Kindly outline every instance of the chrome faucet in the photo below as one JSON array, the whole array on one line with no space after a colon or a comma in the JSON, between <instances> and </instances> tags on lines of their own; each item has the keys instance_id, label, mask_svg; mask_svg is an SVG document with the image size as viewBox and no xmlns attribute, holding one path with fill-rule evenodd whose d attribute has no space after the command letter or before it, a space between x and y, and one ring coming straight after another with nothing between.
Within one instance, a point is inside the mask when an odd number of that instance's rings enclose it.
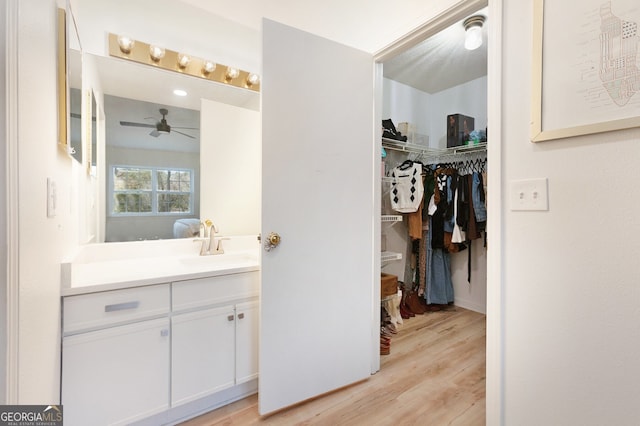
<instances>
[{"instance_id":1,"label":"chrome faucet","mask_svg":"<svg viewBox=\"0 0 640 426\"><path fill-rule=\"evenodd\" d=\"M200 241L202 245L201 244L200 254L201 256L221 254L225 253L219 240L216 244L215 233L219 232L217 227L213 223L209 218L205 220L200 222L200 237L193 240L196 241Z\"/></svg>"}]
</instances>

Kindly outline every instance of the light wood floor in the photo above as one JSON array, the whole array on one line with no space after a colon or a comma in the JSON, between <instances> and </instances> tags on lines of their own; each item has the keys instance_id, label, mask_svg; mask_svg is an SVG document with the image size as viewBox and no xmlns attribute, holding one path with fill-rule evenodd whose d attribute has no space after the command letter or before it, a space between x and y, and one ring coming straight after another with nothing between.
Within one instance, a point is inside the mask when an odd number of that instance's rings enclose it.
<instances>
[{"instance_id":1,"label":"light wood floor","mask_svg":"<svg viewBox=\"0 0 640 426\"><path fill-rule=\"evenodd\" d=\"M354 425L421 425L429 426L452 425L485 425L485 344L486 326L485 315L456 307L450 310L425 314L404 321L399 333L392 338L390 355L381 356L381 370L367 380L265 417L258 416L257 394L186 422L181 426L238 425L329 425L333 426Z\"/></svg>"}]
</instances>

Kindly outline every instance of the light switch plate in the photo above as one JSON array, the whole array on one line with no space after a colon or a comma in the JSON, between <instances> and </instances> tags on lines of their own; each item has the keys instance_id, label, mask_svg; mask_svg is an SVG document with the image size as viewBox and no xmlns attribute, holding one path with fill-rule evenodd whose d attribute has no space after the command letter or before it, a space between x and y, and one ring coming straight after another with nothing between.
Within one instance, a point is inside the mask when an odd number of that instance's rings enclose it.
<instances>
[{"instance_id":1,"label":"light switch plate","mask_svg":"<svg viewBox=\"0 0 640 426\"><path fill-rule=\"evenodd\" d=\"M537 178L535 179L513 180L510 186L510 207L512 211L548 211L548 178Z\"/></svg>"}]
</instances>

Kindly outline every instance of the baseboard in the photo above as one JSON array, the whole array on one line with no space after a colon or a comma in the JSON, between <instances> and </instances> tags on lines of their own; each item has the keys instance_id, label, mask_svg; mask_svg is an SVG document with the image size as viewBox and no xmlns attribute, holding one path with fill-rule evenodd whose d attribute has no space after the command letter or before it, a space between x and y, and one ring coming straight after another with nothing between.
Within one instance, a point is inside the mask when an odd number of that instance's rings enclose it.
<instances>
[{"instance_id":1,"label":"baseboard","mask_svg":"<svg viewBox=\"0 0 640 426\"><path fill-rule=\"evenodd\" d=\"M258 389L258 378L254 380L244 383L214 394L170 409L166 411L152 416L134 423L132 425L142 426L175 425L229 404L257 393Z\"/></svg>"},{"instance_id":2,"label":"baseboard","mask_svg":"<svg viewBox=\"0 0 640 426\"><path fill-rule=\"evenodd\" d=\"M486 306L470 300L455 298L454 305L463 308L476 312L481 313L486 315Z\"/></svg>"}]
</instances>

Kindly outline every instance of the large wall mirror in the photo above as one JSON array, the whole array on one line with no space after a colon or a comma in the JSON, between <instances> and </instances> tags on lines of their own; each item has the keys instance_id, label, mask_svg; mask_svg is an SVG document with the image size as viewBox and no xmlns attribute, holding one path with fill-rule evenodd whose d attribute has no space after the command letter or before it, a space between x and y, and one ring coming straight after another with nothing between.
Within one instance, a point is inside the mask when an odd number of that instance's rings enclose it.
<instances>
[{"instance_id":1,"label":"large wall mirror","mask_svg":"<svg viewBox=\"0 0 640 426\"><path fill-rule=\"evenodd\" d=\"M104 242L129 241L189 237L198 231L200 196L214 182L203 182L200 178L200 169L207 166L207 159L200 157L201 145L214 142L201 140L201 126L242 125L226 118L224 124L214 117L201 117L201 103L205 99L259 111L259 94L252 92L115 58L90 55L85 55L84 62L97 72L92 87L99 88L97 97L104 114L104 121L103 142L99 136L92 157L104 197L98 226L103 226ZM96 158L104 155L104 162Z\"/></svg>"}]
</instances>

